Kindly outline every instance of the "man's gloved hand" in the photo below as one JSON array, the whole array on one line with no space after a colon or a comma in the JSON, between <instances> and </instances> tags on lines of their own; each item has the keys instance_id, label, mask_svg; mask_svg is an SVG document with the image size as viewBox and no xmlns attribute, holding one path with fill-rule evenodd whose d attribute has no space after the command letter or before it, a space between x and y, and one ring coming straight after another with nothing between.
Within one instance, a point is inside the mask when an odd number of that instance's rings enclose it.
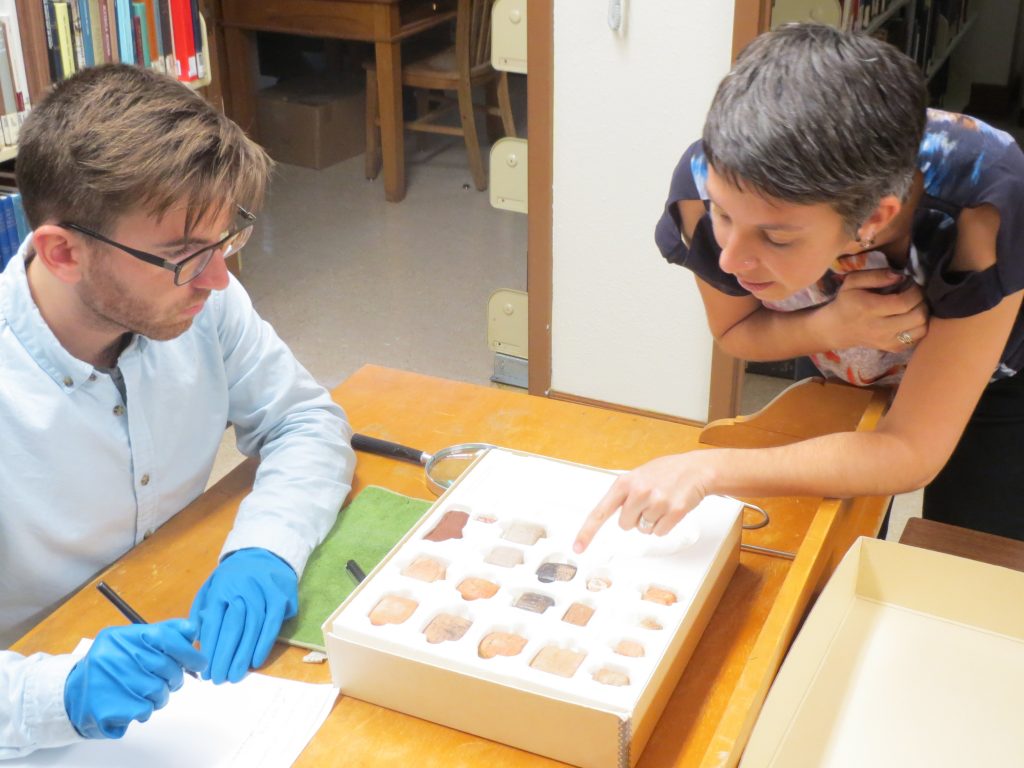
<instances>
[{"instance_id":1,"label":"man's gloved hand","mask_svg":"<svg viewBox=\"0 0 1024 768\"><path fill-rule=\"evenodd\" d=\"M298 602L298 579L292 566L262 547L239 550L227 556L213 572L199 591L192 605L190 619L198 625L200 648L210 661L202 676L216 683L240 681L250 668L259 667L265 662L284 620L296 615Z\"/></svg>"},{"instance_id":2,"label":"man's gloved hand","mask_svg":"<svg viewBox=\"0 0 1024 768\"><path fill-rule=\"evenodd\" d=\"M153 712L166 704L171 692L180 688L183 681L183 667L198 673L207 665L207 658L192 645L196 632L195 626L183 618L159 623L112 627L99 632L87 654L72 669L65 683L64 704L70 720L78 732L86 738L121 738L132 720L147 721Z\"/></svg>"}]
</instances>

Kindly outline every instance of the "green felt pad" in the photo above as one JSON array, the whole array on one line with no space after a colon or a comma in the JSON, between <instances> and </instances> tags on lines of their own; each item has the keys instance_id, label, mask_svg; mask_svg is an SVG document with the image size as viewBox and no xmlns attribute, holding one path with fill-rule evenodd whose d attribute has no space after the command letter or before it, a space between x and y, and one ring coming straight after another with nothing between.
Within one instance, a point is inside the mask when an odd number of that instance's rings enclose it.
<instances>
[{"instance_id":1,"label":"green felt pad","mask_svg":"<svg viewBox=\"0 0 1024 768\"><path fill-rule=\"evenodd\" d=\"M312 553L299 584L299 613L283 624L279 639L292 644L324 651L324 642L321 626L326 619L356 587L356 581L346 568L347 560L352 559L368 574L422 516L431 505L429 501L413 498L378 487L370 486L361 491L340 513L337 521L320 546Z\"/></svg>"}]
</instances>

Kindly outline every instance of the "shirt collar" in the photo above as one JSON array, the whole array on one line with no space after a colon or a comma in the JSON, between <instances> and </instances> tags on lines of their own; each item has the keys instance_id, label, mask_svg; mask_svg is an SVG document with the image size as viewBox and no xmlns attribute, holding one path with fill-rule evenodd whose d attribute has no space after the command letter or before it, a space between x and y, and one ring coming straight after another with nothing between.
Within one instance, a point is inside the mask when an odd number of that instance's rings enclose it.
<instances>
[{"instance_id":1,"label":"shirt collar","mask_svg":"<svg viewBox=\"0 0 1024 768\"><path fill-rule=\"evenodd\" d=\"M0 319L4 320L14 335L43 371L47 373L62 390L70 393L86 382L94 371L93 366L74 357L61 344L43 318L32 296L28 285L25 260L27 255L33 254L31 233L0 275Z\"/></svg>"}]
</instances>

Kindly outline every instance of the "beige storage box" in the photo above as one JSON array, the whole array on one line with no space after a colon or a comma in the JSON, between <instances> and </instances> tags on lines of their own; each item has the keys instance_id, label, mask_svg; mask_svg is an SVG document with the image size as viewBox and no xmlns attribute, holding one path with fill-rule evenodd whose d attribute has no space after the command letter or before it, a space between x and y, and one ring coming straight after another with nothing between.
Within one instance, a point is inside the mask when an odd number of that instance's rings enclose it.
<instances>
[{"instance_id":1,"label":"beige storage box","mask_svg":"<svg viewBox=\"0 0 1024 768\"><path fill-rule=\"evenodd\" d=\"M257 92L257 119L260 142L275 161L317 169L321 169L363 153L365 149L365 103L363 87L354 83L345 85L330 80L300 78L286 81Z\"/></svg>"},{"instance_id":2,"label":"beige storage box","mask_svg":"<svg viewBox=\"0 0 1024 768\"><path fill-rule=\"evenodd\" d=\"M820 596L795 641L769 693L741 761L742 767L913 767L1024 766L1024 573L910 546L861 537L848 552Z\"/></svg>"},{"instance_id":3,"label":"beige storage box","mask_svg":"<svg viewBox=\"0 0 1024 768\"><path fill-rule=\"evenodd\" d=\"M492 449L476 461L323 625L333 682L348 695L585 768L626 768L636 762L738 562L741 503L715 496L706 500L666 537L646 536L608 522L585 553L575 555L571 547L579 526L616 478L616 473L503 449Z\"/></svg>"}]
</instances>

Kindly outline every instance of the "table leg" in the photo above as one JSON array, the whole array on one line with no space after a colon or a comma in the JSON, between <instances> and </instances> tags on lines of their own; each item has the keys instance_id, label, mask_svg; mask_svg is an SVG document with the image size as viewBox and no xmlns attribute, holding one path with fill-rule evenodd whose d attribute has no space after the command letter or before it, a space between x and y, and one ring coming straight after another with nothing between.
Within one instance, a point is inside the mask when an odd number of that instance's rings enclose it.
<instances>
[{"instance_id":1,"label":"table leg","mask_svg":"<svg viewBox=\"0 0 1024 768\"><path fill-rule=\"evenodd\" d=\"M379 106L382 156L385 196L388 201L399 202L405 198L404 139L404 118L402 106L401 65L401 51L399 42L379 42L375 45Z\"/></svg>"},{"instance_id":2,"label":"table leg","mask_svg":"<svg viewBox=\"0 0 1024 768\"><path fill-rule=\"evenodd\" d=\"M224 104L229 116L244 129L251 138L258 140L258 133L255 117L255 79L254 75L257 65L256 33L227 26L224 30L226 58L229 63L227 70L231 99Z\"/></svg>"}]
</instances>

